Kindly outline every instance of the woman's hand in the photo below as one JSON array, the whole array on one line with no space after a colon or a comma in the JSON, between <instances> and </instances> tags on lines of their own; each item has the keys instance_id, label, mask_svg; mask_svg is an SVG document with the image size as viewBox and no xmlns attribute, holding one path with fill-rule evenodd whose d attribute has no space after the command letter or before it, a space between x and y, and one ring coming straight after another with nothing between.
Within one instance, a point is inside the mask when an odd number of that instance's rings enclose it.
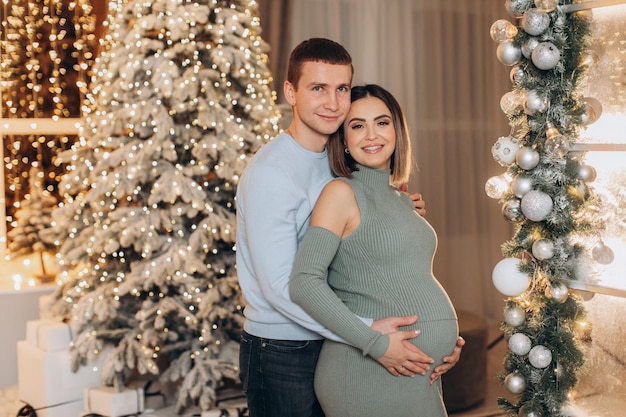
<instances>
[{"instance_id":1,"label":"woman's hand","mask_svg":"<svg viewBox=\"0 0 626 417\"><path fill-rule=\"evenodd\" d=\"M457 339L457 343L454 349L452 354L443 358L443 363L434 369L430 376L430 384L432 385L436 380L455 366L459 361L462 349L465 344L465 340L460 335Z\"/></svg>"}]
</instances>

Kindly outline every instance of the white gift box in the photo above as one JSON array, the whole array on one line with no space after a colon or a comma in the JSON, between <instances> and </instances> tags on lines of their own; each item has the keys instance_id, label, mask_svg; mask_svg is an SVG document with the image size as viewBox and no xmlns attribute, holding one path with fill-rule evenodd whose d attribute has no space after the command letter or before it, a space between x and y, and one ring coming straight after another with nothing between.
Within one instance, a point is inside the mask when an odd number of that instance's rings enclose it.
<instances>
[{"instance_id":1,"label":"white gift box","mask_svg":"<svg viewBox=\"0 0 626 417\"><path fill-rule=\"evenodd\" d=\"M70 355L69 350L46 352L32 345L26 341L18 341L17 346L18 384L18 398L36 409L76 401L82 401L84 387L100 385L100 369L95 366L82 366L75 374L71 369ZM72 417L68 415L63 417Z\"/></svg>"},{"instance_id":2,"label":"white gift box","mask_svg":"<svg viewBox=\"0 0 626 417\"><path fill-rule=\"evenodd\" d=\"M37 417L71 417L78 416L82 409L82 400L78 400L76 401L70 402L47 407L37 409L36 407L35 410Z\"/></svg>"},{"instance_id":3,"label":"white gift box","mask_svg":"<svg viewBox=\"0 0 626 417\"><path fill-rule=\"evenodd\" d=\"M32 320L27 322L26 327L26 341L33 346L45 351L56 351L68 349L72 338L71 330L68 324L55 320L45 319L43 320Z\"/></svg>"},{"instance_id":4,"label":"white gift box","mask_svg":"<svg viewBox=\"0 0 626 417\"><path fill-rule=\"evenodd\" d=\"M89 412L108 417L119 417L139 414L144 411L144 392L142 388L125 388L122 392L117 392L114 387L104 386L100 386L85 389L83 398L84 402L84 409Z\"/></svg>"}]
</instances>

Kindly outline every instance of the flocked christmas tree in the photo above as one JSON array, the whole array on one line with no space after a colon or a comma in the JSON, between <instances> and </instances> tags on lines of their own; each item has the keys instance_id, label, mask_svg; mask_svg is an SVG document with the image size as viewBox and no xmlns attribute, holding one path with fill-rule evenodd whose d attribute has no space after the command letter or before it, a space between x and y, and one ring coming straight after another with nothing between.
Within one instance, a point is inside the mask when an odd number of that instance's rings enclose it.
<instances>
[{"instance_id":1,"label":"flocked christmas tree","mask_svg":"<svg viewBox=\"0 0 626 417\"><path fill-rule=\"evenodd\" d=\"M43 241L40 236L40 232L49 228L52 222L51 213L57 205L57 199L47 190L43 186L43 172L36 167L32 167L29 173L29 193L21 203L19 208L15 213L15 227L9 231L7 235L9 242L8 248L12 258L34 253L39 255L41 273L37 276L43 281L50 281L54 279L54 275L47 270L44 255L47 253L51 255L56 251L55 245Z\"/></svg>"},{"instance_id":2,"label":"flocked christmas tree","mask_svg":"<svg viewBox=\"0 0 626 417\"><path fill-rule=\"evenodd\" d=\"M217 388L238 377L236 365L243 304L235 268L235 187L250 155L277 133L278 120L267 62L268 47L262 38L255 0L158 0L151 2L131 0L110 5L109 27L94 72L85 125L79 143L59 157L71 167L60 186L66 200L54 214L55 223L45 237L60 244L60 259L67 280L56 294L53 312L68 319L75 333L72 352L75 367L104 354L103 380L108 384L122 384L137 375L176 387L177 411L198 402L203 410L212 406Z\"/></svg>"},{"instance_id":3,"label":"flocked christmas tree","mask_svg":"<svg viewBox=\"0 0 626 417\"><path fill-rule=\"evenodd\" d=\"M598 248L598 235L604 226L598 216L598 199L591 184L595 177L595 170L585 163L585 153L570 151L579 139L581 130L600 116L601 107L596 99L582 95L585 78L595 57L590 49L590 12L568 0L506 0L505 5L510 15L518 20L517 26L504 19L496 21L491 28L491 37L499 43L496 54L501 63L511 67L512 90L503 96L500 104L512 127L511 134L498 139L492 149L494 159L507 170L505 174L487 180L486 189L488 196L500 200L504 218L515 225L515 236L501 247L505 258L496 265L493 274L494 285L507 297L502 327L509 345L501 380L506 388L516 399L499 398L499 405L509 416L542 417L567 415L568 397L577 382L584 363L584 341L590 330L580 295L568 289L568 282L581 278L580 259L590 257L592 247ZM595 256L596 261L603 262L605 256ZM601 247L604 254L611 248Z\"/></svg>"}]
</instances>

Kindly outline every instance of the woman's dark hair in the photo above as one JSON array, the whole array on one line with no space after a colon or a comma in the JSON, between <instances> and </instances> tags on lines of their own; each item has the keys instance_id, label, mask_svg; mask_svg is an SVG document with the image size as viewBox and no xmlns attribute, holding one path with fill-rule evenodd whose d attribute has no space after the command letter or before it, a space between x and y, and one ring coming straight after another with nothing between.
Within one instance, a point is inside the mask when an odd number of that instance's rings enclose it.
<instances>
[{"instance_id":1,"label":"woman's dark hair","mask_svg":"<svg viewBox=\"0 0 626 417\"><path fill-rule=\"evenodd\" d=\"M351 103L367 97L379 98L390 111L396 135L396 142L395 149L391 157L391 177L390 182L395 185L399 185L408 181L411 171L412 163L411 142L405 117L400 105L392 94L377 84L368 84L360 86L354 86L351 90ZM344 124L329 138L328 149L331 168L336 176L352 178L352 172L358 169L357 164L350 154L345 153Z\"/></svg>"}]
</instances>

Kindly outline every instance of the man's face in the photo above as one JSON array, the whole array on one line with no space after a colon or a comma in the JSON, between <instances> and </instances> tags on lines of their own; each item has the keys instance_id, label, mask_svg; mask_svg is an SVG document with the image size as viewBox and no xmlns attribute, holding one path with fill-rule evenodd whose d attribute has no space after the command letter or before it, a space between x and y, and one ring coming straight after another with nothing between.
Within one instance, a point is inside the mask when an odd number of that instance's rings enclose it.
<instances>
[{"instance_id":1,"label":"man's face","mask_svg":"<svg viewBox=\"0 0 626 417\"><path fill-rule=\"evenodd\" d=\"M294 121L299 122L300 128L306 128L318 134L329 135L335 132L343 122L350 108L350 88L352 76L352 69L350 65L336 65L320 62L306 62L302 67L301 76L297 86L289 84L286 87L286 99L293 106L294 114Z\"/></svg>"}]
</instances>

